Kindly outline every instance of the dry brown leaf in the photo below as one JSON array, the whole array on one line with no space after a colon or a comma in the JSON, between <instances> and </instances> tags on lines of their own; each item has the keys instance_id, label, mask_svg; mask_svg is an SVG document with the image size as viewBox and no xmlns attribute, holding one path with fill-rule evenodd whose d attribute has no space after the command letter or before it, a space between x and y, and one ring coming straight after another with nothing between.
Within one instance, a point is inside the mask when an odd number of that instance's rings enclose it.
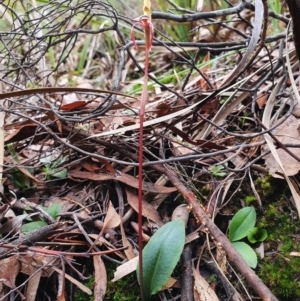
<instances>
[{"instance_id":1,"label":"dry brown leaf","mask_svg":"<svg viewBox=\"0 0 300 301\"><path fill-rule=\"evenodd\" d=\"M104 220L102 231L106 230L104 229L109 229L118 227L120 224L121 220L119 215L116 211L111 202L109 202L109 206Z\"/></svg>"},{"instance_id":2,"label":"dry brown leaf","mask_svg":"<svg viewBox=\"0 0 300 301\"><path fill-rule=\"evenodd\" d=\"M256 249L255 247L255 252L258 254L261 259L262 259L266 256L265 255L264 243L262 242Z\"/></svg>"},{"instance_id":3,"label":"dry brown leaf","mask_svg":"<svg viewBox=\"0 0 300 301\"><path fill-rule=\"evenodd\" d=\"M0 234L13 233L17 233L21 227L22 225L23 220L30 216L27 214L23 214L10 218L7 219L7 220L0 229ZM12 231L14 232L11 232Z\"/></svg>"},{"instance_id":4,"label":"dry brown leaf","mask_svg":"<svg viewBox=\"0 0 300 301\"><path fill-rule=\"evenodd\" d=\"M136 257L132 259L117 267L117 268L114 274L114 278L110 281L115 282L121 279L131 273L135 271L137 267L139 258L137 255ZM171 288L177 281L175 278L171 277L170 277L167 282L163 287L160 291Z\"/></svg>"},{"instance_id":5,"label":"dry brown leaf","mask_svg":"<svg viewBox=\"0 0 300 301\"><path fill-rule=\"evenodd\" d=\"M57 301L66 301L65 298L65 278L61 275L59 274L57 278L58 278L58 286L57 297Z\"/></svg>"},{"instance_id":6,"label":"dry brown leaf","mask_svg":"<svg viewBox=\"0 0 300 301\"><path fill-rule=\"evenodd\" d=\"M114 282L124 277L132 272L136 270L138 262L138 256L134 258L117 267L117 268L114 274L114 279L113 277L112 282Z\"/></svg>"},{"instance_id":7,"label":"dry brown leaf","mask_svg":"<svg viewBox=\"0 0 300 301\"><path fill-rule=\"evenodd\" d=\"M117 174L101 173L82 172L82 171L73 170L68 173L68 176L72 178L87 179L97 181L116 180L126 184L134 188L138 188L138 179L132 176L118 172ZM177 190L175 187L166 187L158 185L148 182L143 182L143 190L145 191L149 191L157 193L169 193L173 192Z\"/></svg>"},{"instance_id":8,"label":"dry brown leaf","mask_svg":"<svg viewBox=\"0 0 300 301\"><path fill-rule=\"evenodd\" d=\"M26 122L14 124L6 125L5 128L6 134L4 140L6 143L10 143L28 138L30 136L33 134L37 126L37 124L33 122L29 121L26 121Z\"/></svg>"},{"instance_id":9,"label":"dry brown leaf","mask_svg":"<svg viewBox=\"0 0 300 301\"><path fill-rule=\"evenodd\" d=\"M118 129L122 124L123 126L124 118L119 116L118 115L118 111L116 111L115 116L103 119L102 118L102 122L104 125L104 130L106 131Z\"/></svg>"},{"instance_id":10,"label":"dry brown leaf","mask_svg":"<svg viewBox=\"0 0 300 301\"><path fill-rule=\"evenodd\" d=\"M122 239L123 247L127 247L128 248L124 250L124 252L128 260L129 260L136 257L135 252L134 254L134 249L127 238L124 230L123 223L120 223L120 227Z\"/></svg>"},{"instance_id":11,"label":"dry brown leaf","mask_svg":"<svg viewBox=\"0 0 300 301\"><path fill-rule=\"evenodd\" d=\"M213 99L204 103L200 108L200 113L209 116L207 115L215 114L217 111L219 107L219 100L217 97Z\"/></svg>"},{"instance_id":12,"label":"dry brown leaf","mask_svg":"<svg viewBox=\"0 0 300 301\"><path fill-rule=\"evenodd\" d=\"M170 276L166 283L160 290L161 291L168 289L169 289L175 285L176 282L177 284L177 280L175 278L171 277Z\"/></svg>"},{"instance_id":13,"label":"dry brown leaf","mask_svg":"<svg viewBox=\"0 0 300 301\"><path fill-rule=\"evenodd\" d=\"M194 152L191 145L189 145L185 146L186 143L180 142L182 143L178 143L173 141L171 142L172 146L172 149L171 149L174 156L180 156L187 155L193 152Z\"/></svg>"},{"instance_id":14,"label":"dry brown leaf","mask_svg":"<svg viewBox=\"0 0 300 301\"><path fill-rule=\"evenodd\" d=\"M69 275L65 273L61 270L54 266L51 266L51 270L52 268L53 270L61 275L64 275L65 278L74 284L81 290L85 293L89 295L92 295L92 291L87 287L77 280Z\"/></svg>"},{"instance_id":15,"label":"dry brown leaf","mask_svg":"<svg viewBox=\"0 0 300 301\"><path fill-rule=\"evenodd\" d=\"M198 270L196 270L193 266L194 286L194 300L197 301L219 301L219 300L215 292L209 285L205 279L201 276Z\"/></svg>"},{"instance_id":16,"label":"dry brown leaf","mask_svg":"<svg viewBox=\"0 0 300 301\"><path fill-rule=\"evenodd\" d=\"M206 80L201 76L198 83L197 83L199 87L200 85L201 91L206 91L210 89L211 88ZM208 78L209 78L209 75L206 73L209 71L210 65L211 64L207 64L205 67L201 68L202 74ZM204 57L202 61L203 63L206 62L210 61L210 52L207 52L206 56Z\"/></svg>"},{"instance_id":17,"label":"dry brown leaf","mask_svg":"<svg viewBox=\"0 0 300 301\"><path fill-rule=\"evenodd\" d=\"M171 220L177 220L179 219L184 221L186 227L187 225L187 224L189 216L189 212L188 208L186 204L182 204L178 206L174 209Z\"/></svg>"},{"instance_id":18,"label":"dry brown leaf","mask_svg":"<svg viewBox=\"0 0 300 301\"><path fill-rule=\"evenodd\" d=\"M96 172L101 171L101 166L100 168L96 162L88 161L82 161L80 164L86 171L91 172Z\"/></svg>"},{"instance_id":19,"label":"dry brown leaf","mask_svg":"<svg viewBox=\"0 0 300 301\"><path fill-rule=\"evenodd\" d=\"M137 223L133 221L131 221L130 224L137 234L139 233L139 228L138 223ZM143 232L145 231L142 231L142 239L144 242L148 242L149 241L151 237L148 235Z\"/></svg>"},{"instance_id":20,"label":"dry brown leaf","mask_svg":"<svg viewBox=\"0 0 300 301\"><path fill-rule=\"evenodd\" d=\"M108 161L103 159L97 159L93 158L92 160L88 160L82 161L80 165L87 171L90 172L101 173L109 173L114 174L118 173L116 171ZM99 163L99 162L104 165L106 166L104 167L102 167Z\"/></svg>"},{"instance_id":21,"label":"dry brown leaf","mask_svg":"<svg viewBox=\"0 0 300 301\"><path fill-rule=\"evenodd\" d=\"M157 117L163 116L170 112L171 106L170 104L164 103L160 103L156 106L155 111L156 115L157 113Z\"/></svg>"},{"instance_id":22,"label":"dry brown leaf","mask_svg":"<svg viewBox=\"0 0 300 301\"><path fill-rule=\"evenodd\" d=\"M97 301L102 301L104 298L107 287L107 275L105 266L102 259L101 260L101 256L93 256L94 268L95 272L95 276L94 295L94 300Z\"/></svg>"},{"instance_id":23,"label":"dry brown leaf","mask_svg":"<svg viewBox=\"0 0 300 301\"><path fill-rule=\"evenodd\" d=\"M20 271L21 266L20 263L19 259L19 255L15 255L8 258L2 259L0 262L0 273L1 283L10 288L14 288L15 286L15 282L16 278Z\"/></svg>"},{"instance_id":24,"label":"dry brown leaf","mask_svg":"<svg viewBox=\"0 0 300 301\"><path fill-rule=\"evenodd\" d=\"M300 140L299 123L297 118L292 115L290 115L283 123L276 128L273 132L277 139L284 144L299 144ZM291 156L284 150L280 148L281 149L277 149L277 152L285 171L288 176L292 176L298 173L300 169L300 162L299 162ZM280 177L275 173L279 172L283 172L272 154L270 154L265 157L265 162L269 170L270 174L275 177ZM293 154L300 158L300 148L288 148Z\"/></svg>"},{"instance_id":25,"label":"dry brown leaf","mask_svg":"<svg viewBox=\"0 0 300 301\"><path fill-rule=\"evenodd\" d=\"M262 95L256 99L256 102L259 108L259 109L263 109L263 108L265 105L268 99L269 95L268 94L264 94Z\"/></svg>"},{"instance_id":26,"label":"dry brown leaf","mask_svg":"<svg viewBox=\"0 0 300 301\"><path fill-rule=\"evenodd\" d=\"M143 216L144 216L155 223L159 226L162 226L163 224L156 210L148 203L144 201L142 202ZM126 189L127 199L128 202L131 207L137 212L138 212L138 199L137 195L131 192L130 189Z\"/></svg>"},{"instance_id":27,"label":"dry brown leaf","mask_svg":"<svg viewBox=\"0 0 300 301\"><path fill-rule=\"evenodd\" d=\"M30 275L27 286L26 293L26 300L29 301L35 301L37 292L39 286L40 280L42 274L42 270L39 270L35 268L36 269L32 271L32 275Z\"/></svg>"},{"instance_id":28,"label":"dry brown leaf","mask_svg":"<svg viewBox=\"0 0 300 301\"><path fill-rule=\"evenodd\" d=\"M223 248L221 248L217 247L216 258L216 262L217 260L218 265L222 272L226 272L227 268L227 262L226 253Z\"/></svg>"},{"instance_id":29,"label":"dry brown leaf","mask_svg":"<svg viewBox=\"0 0 300 301\"><path fill-rule=\"evenodd\" d=\"M30 276L36 270L41 268L41 266L45 266L42 270L42 277L49 277L51 276L53 272L50 267L50 263L52 267L53 265L54 267L55 263L60 262L60 259L55 256L46 256L42 254L39 254L35 253L37 254L32 255L34 254L23 255L22 258L21 272L25 274Z\"/></svg>"}]
</instances>

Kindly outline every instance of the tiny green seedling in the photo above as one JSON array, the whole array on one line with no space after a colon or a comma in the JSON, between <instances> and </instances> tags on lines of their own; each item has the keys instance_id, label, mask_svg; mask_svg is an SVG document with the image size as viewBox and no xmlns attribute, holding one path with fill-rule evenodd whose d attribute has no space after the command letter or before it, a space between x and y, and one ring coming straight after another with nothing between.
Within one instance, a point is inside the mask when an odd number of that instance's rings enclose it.
<instances>
[{"instance_id":1,"label":"tiny green seedling","mask_svg":"<svg viewBox=\"0 0 300 301\"><path fill-rule=\"evenodd\" d=\"M212 176L217 177L223 177L227 174L226 173L224 170L225 167L222 165L215 165L217 166L213 166L210 170L210 174L211 172Z\"/></svg>"},{"instance_id":2,"label":"tiny green seedling","mask_svg":"<svg viewBox=\"0 0 300 301\"><path fill-rule=\"evenodd\" d=\"M52 160L52 156L47 156L47 157L40 159L40 162L45 164L45 165L42 169L45 174L46 181L47 180L51 180L49 179L54 178L63 179L67 177L67 170L66 168L58 169L58 166L62 164L66 161L66 157L59 157L57 160L53 161Z\"/></svg>"},{"instance_id":3,"label":"tiny green seedling","mask_svg":"<svg viewBox=\"0 0 300 301\"><path fill-rule=\"evenodd\" d=\"M24 168L24 172L21 172L18 168L14 167L11 171L11 175L13 183L23 191L25 191L32 188L31 180L29 176L25 174L27 173L30 174L34 173L32 168ZM8 143L10 144L7 144L7 148L14 162L18 164L20 163L16 152L12 143Z\"/></svg>"},{"instance_id":4,"label":"tiny green seedling","mask_svg":"<svg viewBox=\"0 0 300 301\"><path fill-rule=\"evenodd\" d=\"M47 226L47 222L43 219L42 219L38 221L32 221L28 223L23 225L21 228L22 233L27 234L41 227ZM45 212L49 214L53 219L56 219L57 215L61 212L62 208L61 204L57 203L54 203L50 205L49 208L45 208L41 206ZM33 219L28 219L31 220Z\"/></svg>"},{"instance_id":5,"label":"tiny green seedling","mask_svg":"<svg viewBox=\"0 0 300 301\"><path fill-rule=\"evenodd\" d=\"M256 268L257 264L257 256L253 249L249 245L244 242L240 241L246 237L250 243L262 242L266 239L268 235L266 230L255 227L256 219L256 213L254 207L245 207L237 212L234 216L230 224L229 229L229 239L232 243L235 248L241 255L249 266L252 268Z\"/></svg>"},{"instance_id":6,"label":"tiny green seedling","mask_svg":"<svg viewBox=\"0 0 300 301\"><path fill-rule=\"evenodd\" d=\"M264 229L259 229L258 227L254 227L251 231L247 236L247 238L249 242L254 244L255 243L264 241L268 236L268 234L266 230Z\"/></svg>"}]
</instances>

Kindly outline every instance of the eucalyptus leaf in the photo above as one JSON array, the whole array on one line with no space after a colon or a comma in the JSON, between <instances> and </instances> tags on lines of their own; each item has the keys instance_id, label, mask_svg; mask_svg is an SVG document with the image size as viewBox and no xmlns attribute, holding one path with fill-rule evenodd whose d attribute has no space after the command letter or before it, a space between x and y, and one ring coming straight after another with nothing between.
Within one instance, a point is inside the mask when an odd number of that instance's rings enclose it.
<instances>
[{"instance_id":1,"label":"eucalyptus leaf","mask_svg":"<svg viewBox=\"0 0 300 301\"><path fill-rule=\"evenodd\" d=\"M178 262L185 243L185 226L183 220L174 220L161 227L151 238L143 250L143 289L145 298L148 299L152 295L156 293L164 286L171 275L175 267ZM139 280L139 270L137 267L137 277Z\"/></svg>"},{"instance_id":2,"label":"eucalyptus leaf","mask_svg":"<svg viewBox=\"0 0 300 301\"><path fill-rule=\"evenodd\" d=\"M248 265L252 268L256 268L257 264L257 256L253 249L250 246L243 242L234 242L232 243L234 247L240 254Z\"/></svg>"},{"instance_id":3,"label":"eucalyptus leaf","mask_svg":"<svg viewBox=\"0 0 300 301\"><path fill-rule=\"evenodd\" d=\"M241 239L247 236L254 227L256 222L256 213L254 207L245 207L237 212L234 216L230 224L229 229L229 240L233 242Z\"/></svg>"}]
</instances>

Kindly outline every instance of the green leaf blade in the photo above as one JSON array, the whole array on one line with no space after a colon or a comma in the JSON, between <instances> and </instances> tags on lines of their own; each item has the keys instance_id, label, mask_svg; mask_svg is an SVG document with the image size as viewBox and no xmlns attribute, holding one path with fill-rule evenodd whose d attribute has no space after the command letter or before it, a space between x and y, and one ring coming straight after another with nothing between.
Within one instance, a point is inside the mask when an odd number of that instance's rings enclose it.
<instances>
[{"instance_id":1,"label":"green leaf blade","mask_svg":"<svg viewBox=\"0 0 300 301\"><path fill-rule=\"evenodd\" d=\"M230 224L229 231L229 240L233 242L241 239L247 236L254 227L256 222L256 213L254 207L245 207L237 212L234 216Z\"/></svg>"},{"instance_id":2,"label":"green leaf blade","mask_svg":"<svg viewBox=\"0 0 300 301\"><path fill-rule=\"evenodd\" d=\"M46 209L46 211L52 218L56 219L57 215L61 213L62 209L62 207L60 203L52 203L48 209Z\"/></svg>"},{"instance_id":3,"label":"green leaf blade","mask_svg":"<svg viewBox=\"0 0 300 301\"><path fill-rule=\"evenodd\" d=\"M36 221L32 222L22 225L21 230L24 234L27 234L41 227L47 226L47 223L44 221Z\"/></svg>"},{"instance_id":4,"label":"green leaf blade","mask_svg":"<svg viewBox=\"0 0 300 301\"><path fill-rule=\"evenodd\" d=\"M234 247L237 251L238 251L245 261L251 268L255 269L257 266L257 256L253 249L250 246L243 242L234 242L232 243Z\"/></svg>"},{"instance_id":5,"label":"green leaf blade","mask_svg":"<svg viewBox=\"0 0 300 301\"><path fill-rule=\"evenodd\" d=\"M63 169L57 172L52 173L51 175L56 178L61 179L65 179L67 177L68 171L66 168Z\"/></svg>"},{"instance_id":6,"label":"green leaf blade","mask_svg":"<svg viewBox=\"0 0 300 301\"><path fill-rule=\"evenodd\" d=\"M257 242L256 235L258 231L258 228L256 227L254 227L249 233L247 236L247 238L249 242L254 244L255 243Z\"/></svg>"},{"instance_id":7,"label":"green leaf blade","mask_svg":"<svg viewBox=\"0 0 300 301\"><path fill-rule=\"evenodd\" d=\"M185 240L185 226L183 220L175 220L164 225L153 235L143 251L143 288L145 297L148 298L159 291L164 286L171 275L175 267L178 262L184 246ZM137 268L137 275L139 280L139 272Z\"/></svg>"},{"instance_id":8,"label":"green leaf blade","mask_svg":"<svg viewBox=\"0 0 300 301\"><path fill-rule=\"evenodd\" d=\"M266 230L264 229L260 229L256 227L254 227L250 232L247 237L250 243L262 242L263 241L268 237L268 234Z\"/></svg>"}]
</instances>

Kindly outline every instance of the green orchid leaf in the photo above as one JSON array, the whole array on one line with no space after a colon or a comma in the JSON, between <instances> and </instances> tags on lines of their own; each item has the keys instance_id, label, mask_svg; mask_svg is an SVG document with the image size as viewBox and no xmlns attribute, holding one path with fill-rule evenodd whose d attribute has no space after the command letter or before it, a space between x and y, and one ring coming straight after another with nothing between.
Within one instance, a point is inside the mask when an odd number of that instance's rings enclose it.
<instances>
[{"instance_id":1,"label":"green orchid leaf","mask_svg":"<svg viewBox=\"0 0 300 301\"><path fill-rule=\"evenodd\" d=\"M185 226L183 220L174 220L161 227L151 238L143 250L143 289L146 300L152 295L158 292L166 283L178 262L185 243ZM139 270L137 267L137 277L139 280Z\"/></svg>"},{"instance_id":2,"label":"green orchid leaf","mask_svg":"<svg viewBox=\"0 0 300 301\"><path fill-rule=\"evenodd\" d=\"M45 211L52 217L55 219L56 219L57 215L62 211L62 207L60 203L52 203Z\"/></svg>"},{"instance_id":3,"label":"green orchid leaf","mask_svg":"<svg viewBox=\"0 0 300 301\"><path fill-rule=\"evenodd\" d=\"M229 229L229 240L233 242L241 239L247 236L254 227L256 222L256 213L254 207L245 207L237 212L234 216L230 224Z\"/></svg>"},{"instance_id":4,"label":"green orchid leaf","mask_svg":"<svg viewBox=\"0 0 300 301\"><path fill-rule=\"evenodd\" d=\"M252 268L256 268L257 264L257 256L253 249L250 246L243 242L234 242L232 243L234 247L240 254L248 265Z\"/></svg>"},{"instance_id":5,"label":"green orchid leaf","mask_svg":"<svg viewBox=\"0 0 300 301\"><path fill-rule=\"evenodd\" d=\"M248 239L250 243L255 243L257 242L256 235L257 231L258 233L258 228L256 227L254 227L247 236L247 240Z\"/></svg>"},{"instance_id":6,"label":"green orchid leaf","mask_svg":"<svg viewBox=\"0 0 300 301\"><path fill-rule=\"evenodd\" d=\"M27 234L41 227L47 226L47 223L44 221L36 221L32 222L22 225L21 230L24 234Z\"/></svg>"},{"instance_id":7,"label":"green orchid leaf","mask_svg":"<svg viewBox=\"0 0 300 301\"><path fill-rule=\"evenodd\" d=\"M65 179L67 176L68 170L65 168L63 168L63 169L57 172L50 173L51 176L59 179Z\"/></svg>"}]
</instances>

